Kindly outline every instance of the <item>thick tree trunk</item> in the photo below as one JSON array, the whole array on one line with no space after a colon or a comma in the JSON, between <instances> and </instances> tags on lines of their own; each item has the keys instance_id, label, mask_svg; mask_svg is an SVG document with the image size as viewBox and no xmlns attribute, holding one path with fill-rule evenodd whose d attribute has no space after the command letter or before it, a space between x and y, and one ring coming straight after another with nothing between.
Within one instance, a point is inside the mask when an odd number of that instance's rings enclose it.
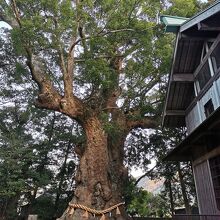
<instances>
[{"instance_id":1,"label":"thick tree trunk","mask_svg":"<svg viewBox=\"0 0 220 220\"><path fill-rule=\"evenodd\" d=\"M123 201L121 192L122 190L122 184L124 172L123 165L123 153L118 154L118 151L123 151L123 144L119 141L115 145L109 140L108 136L105 131L101 122L96 116L86 119L83 125L85 132L87 140L86 146L82 148L80 153L81 155L79 167L76 179L76 189L74 197L71 202L71 203L83 205L93 209L100 210L106 209L115 205ZM81 209L76 209L73 215L70 219L78 220L85 219L82 215L86 212ZM116 208L111 213L112 219L116 219ZM89 212L89 219L94 219L94 216ZM107 213L105 217L110 216L110 213ZM121 209L124 207L120 206L119 208ZM103 216L99 216L100 219ZM124 219L121 216L120 219Z\"/></svg>"}]
</instances>

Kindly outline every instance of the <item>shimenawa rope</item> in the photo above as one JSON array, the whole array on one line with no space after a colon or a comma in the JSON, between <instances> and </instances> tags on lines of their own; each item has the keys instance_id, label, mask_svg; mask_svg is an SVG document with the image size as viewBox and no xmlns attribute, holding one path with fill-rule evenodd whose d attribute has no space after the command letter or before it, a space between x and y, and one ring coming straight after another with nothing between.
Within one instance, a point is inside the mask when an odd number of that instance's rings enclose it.
<instances>
[{"instance_id":1,"label":"shimenawa rope","mask_svg":"<svg viewBox=\"0 0 220 220\"><path fill-rule=\"evenodd\" d=\"M99 215L103 215L110 212L115 209L116 209L116 214L120 214L120 211L118 207L125 204L126 203L123 202L119 203L113 206L103 210L100 210L92 209L86 206L80 204L70 203L69 204L69 208L68 212L71 216L74 212L74 209L81 209L92 214Z\"/></svg>"}]
</instances>

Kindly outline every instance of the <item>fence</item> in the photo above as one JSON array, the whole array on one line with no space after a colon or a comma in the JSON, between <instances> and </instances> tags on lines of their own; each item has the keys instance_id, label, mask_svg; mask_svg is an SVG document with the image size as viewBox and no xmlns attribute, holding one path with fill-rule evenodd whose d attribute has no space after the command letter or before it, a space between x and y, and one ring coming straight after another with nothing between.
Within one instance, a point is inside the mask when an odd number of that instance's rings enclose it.
<instances>
[{"instance_id":1,"label":"fence","mask_svg":"<svg viewBox=\"0 0 220 220\"><path fill-rule=\"evenodd\" d=\"M37 220L38 218L38 216L36 215L29 215L28 218L28 220Z\"/></svg>"},{"instance_id":2,"label":"fence","mask_svg":"<svg viewBox=\"0 0 220 220\"><path fill-rule=\"evenodd\" d=\"M175 220L220 220L220 215L187 215L181 214L183 215L174 215L172 219Z\"/></svg>"},{"instance_id":3,"label":"fence","mask_svg":"<svg viewBox=\"0 0 220 220\"><path fill-rule=\"evenodd\" d=\"M135 220L172 220L172 218L163 218L149 217L134 217L130 219Z\"/></svg>"},{"instance_id":4,"label":"fence","mask_svg":"<svg viewBox=\"0 0 220 220\"><path fill-rule=\"evenodd\" d=\"M134 220L220 220L220 215L189 215L181 214L179 215L175 215L171 218L161 218L145 217L134 217L130 219Z\"/></svg>"}]
</instances>

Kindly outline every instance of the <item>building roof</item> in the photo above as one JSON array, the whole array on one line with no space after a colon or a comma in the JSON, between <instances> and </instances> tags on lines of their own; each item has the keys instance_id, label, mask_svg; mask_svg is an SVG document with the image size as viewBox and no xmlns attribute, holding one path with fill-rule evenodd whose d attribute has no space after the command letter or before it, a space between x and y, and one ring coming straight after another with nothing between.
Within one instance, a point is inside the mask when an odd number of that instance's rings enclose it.
<instances>
[{"instance_id":1,"label":"building roof","mask_svg":"<svg viewBox=\"0 0 220 220\"><path fill-rule=\"evenodd\" d=\"M185 126L185 114L190 104L195 99L194 88L194 73L199 65L200 64L203 47L205 41L216 38L220 31L220 1L218 0L212 5L208 8L191 18L182 23L178 28L171 70L169 77L168 87L167 92L165 105L163 117L163 126L170 127L181 127ZM164 21L165 25L172 25L176 19L174 16L172 21L162 16L161 20Z\"/></svg>"},{"instance_id":2,"label":"building roof","mask_svg":"<svg viewBox=\"0 0 220 220\"><path fill-rule=\"evenodd\" d=\"M181 26L184 22L188 20L188 18L175 16L163 15L161 15L160 17L161 23L162 21L165 25L165 32L170 32L175 33L179 30L180 24Z\"/></svg>"},{"instance_id":3,"label":"building roof","mask_svg":"<svg viewBox=\"0 0 220 220\"><path fill-rule=\"evenodd\" d=\"M207 8L194 16L182 25L180 29L180 32L182 32L194 26L195 25L196 25L200 22L205 20L218 13L219 13L220 9L220 1L218 0L216 1L211 5Z\"/></svg>"}]
</instances>

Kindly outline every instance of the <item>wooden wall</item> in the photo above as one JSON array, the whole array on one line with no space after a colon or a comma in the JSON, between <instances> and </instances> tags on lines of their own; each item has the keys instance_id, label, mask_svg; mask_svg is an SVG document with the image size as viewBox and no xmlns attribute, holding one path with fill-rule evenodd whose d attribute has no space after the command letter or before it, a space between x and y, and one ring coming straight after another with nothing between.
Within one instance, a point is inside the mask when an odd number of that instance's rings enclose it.
<instances>
[{"instance_id":1,"label":"wooden wall","mask_svg":"<svg viewBox=\"0 0 220 220\"><path fill-rule=\"evenodd\" d=\"M197 192L197 195L200 214L212 215L219 215L220 213L220 212L217 208L215 198L210 172L208 160L206 160L196 165L193 165L194 175Z\"/></svg>"},{"instance_id":2,"label":"wooden wall","mask_svg":"<svg viewBox=\"0 0 220 220\"><path fill-rule=\"evenodd\" d=\"M201 123L201 119L199 109L199 105L197 102L196 104L191 111L187 114L185 119L186 121L186 125L188 134L189 134Z\"/></svg>"},{"instance_id":3,"label":"wooden wall","mask_svg":"<svg viewBox=\"0 0 220 220\"><path fill-rule=\"evenodd\" d=\"M217 93L220 97L220 78L218 78L215 83L217 92Z\"/></svg>"},{"instance_id":4,"label":"wooden wall","mask_svg":"<svg viewBox=\"0 0 220 220\"><path fill-rule=\"evenodd\" d=\"M213 82L213 85L209 88L211 89L207 90L205 94L198 100L197 101L195 105L186 116L186 125L188 134L189 134L200 124L206 119L204 107L204 106L211 98L215 111L220 105L220 95L218 90L218 86L220 86L220 80L218 79L217 81Z\"/></svg>"}]
</instances>

